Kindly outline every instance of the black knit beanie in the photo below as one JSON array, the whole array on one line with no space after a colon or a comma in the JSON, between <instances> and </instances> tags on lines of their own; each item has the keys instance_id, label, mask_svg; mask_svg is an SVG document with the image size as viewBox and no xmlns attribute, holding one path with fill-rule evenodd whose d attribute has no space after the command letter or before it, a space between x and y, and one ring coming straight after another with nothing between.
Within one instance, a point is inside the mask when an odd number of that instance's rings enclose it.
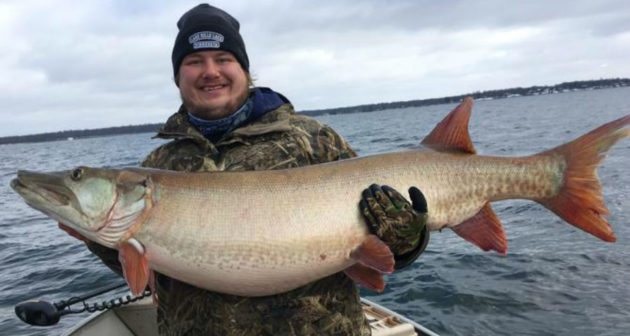
<instances>
[{"instance_id":1,"label":"black knit beanie","mask_svg":"<svg viewBox=\"0 0 630 336\"><path fill-rule=\"evenodd\" d=\"M200 4L182 15L177 24L179 31L174 44L172 55L172 60L174 75L176 78L180 67L185 56L198 51L207 50L224 50L232 53L245 71L249 73L249 62L244 43L239 31L240 24L236 19L226 12L218 8L205 4Z\"/></svg>"}]
</instances>

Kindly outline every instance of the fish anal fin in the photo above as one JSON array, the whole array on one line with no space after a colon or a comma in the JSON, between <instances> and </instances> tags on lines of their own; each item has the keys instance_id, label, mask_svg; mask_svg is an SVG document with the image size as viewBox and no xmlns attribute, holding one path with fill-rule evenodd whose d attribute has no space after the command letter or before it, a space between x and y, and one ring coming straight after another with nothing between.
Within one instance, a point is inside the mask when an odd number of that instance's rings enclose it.
<instances>
[{"instance_id":1,"label":"fish anal fin","mask_svg":"<svg viewBox=\"0 0 630 336\"><path fill-rule=\"evenodd\" d=\"M393 254L387 245L375 235L371 234L366 237L366 238L361 245L360 245L350 253L350 257L360 263L368 267L383 273L392 273L394 270L394 266L395 262Z\"/></svg>"},{"instance_id":2,"label":"fish anal fin","mask_svg":"<svg viewBox=\"0 0 630 336\"><path fill-rule=\"evenodd\" d=\"M507 239L504 231L499 219L488 202L476 215L456 226L452 228L457 234L466 240L476 245L485 251L494 250L502 254L506 254L507 250Z\"/></svg>"},{"instance_id":3,"label":"fish anal fin","mask_svg":"<svg viewBox=\"0 0 630 336\"><path fill-rule=\"evenodd\" d=\"M139 295L143 293L149 283L150 277L150 271L143 247L138 241L132 238L119 245L119 260L122 266L123 271L123 275L133 295Z\"/></svg>"},{"instance_id":4,"label":"fish anal fin","mask_svg":"<svg viewBox=\"0 0 630 336\"><path fill-rule=\"evenodd\" d=\"M363 287L380 293L384 290L385 286L385 282L381 273L369 267L363 265L359 263L357 263L343 271L349 277L356 283Z\"/></svg>"},{"instance_id":5,"label":"fish anal fin","mask_svg":"<svg viewBox=\"0 0 630 336\"><path fill-rule=\"evenodd\" d=\"M425 137L421 144L438 151L447 151L473 154L477 153L475 149L469 134L468 128L473 100L471 97L467 97L454 109L432 130L430 134Z\"/></svg>"}]
</instances>

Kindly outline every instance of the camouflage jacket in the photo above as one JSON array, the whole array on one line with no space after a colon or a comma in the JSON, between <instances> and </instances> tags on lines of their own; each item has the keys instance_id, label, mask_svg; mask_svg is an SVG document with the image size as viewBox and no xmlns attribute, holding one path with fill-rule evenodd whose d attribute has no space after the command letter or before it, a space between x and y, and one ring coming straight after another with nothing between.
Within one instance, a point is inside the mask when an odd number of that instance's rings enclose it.
<instances>
[{"instance_id":1,"label":"camouflage jacket","mask_svg":"<svg viewBox=\"0 0 630 336\"><path fill-rule=\"evenodd\" d=\"M338 273L289 292L272 296L248 298L207 291L159 274L157 275L158 311L158 324L161 335L370 335L369 328L362 312L358 291L353 282L343 273ZM186 111L182 109L170 117L156 137L172 140L154 150L141 164L146 167L184 171L206 171L223 170L234 171L280 169L314 164L355 157L355 153L344 140L329 127L321 124L313 119L295 113L291 104L284 104L254 122L233 130L215 143L211 143L188 121ZM99 245L90 244L89 248L98 255L114 270L121 274L115 250L107 250Z\"/></svg>"}]
</instances>

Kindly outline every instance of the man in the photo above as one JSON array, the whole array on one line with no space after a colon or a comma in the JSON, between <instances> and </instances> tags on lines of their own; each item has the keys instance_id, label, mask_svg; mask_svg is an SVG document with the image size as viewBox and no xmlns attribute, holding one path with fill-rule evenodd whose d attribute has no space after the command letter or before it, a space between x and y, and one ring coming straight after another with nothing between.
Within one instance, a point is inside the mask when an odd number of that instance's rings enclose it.
<instances>
[{"instance_id":1,"label":"man","mask_svg":"<svg viewBox=\"0 0 630 336\"><path fill-rule=\"evenodd\" d=\"M236 19L218 8L202 4L185 13L177 23L179 30L172 53L174 75L183 103L179 111L169 118L156 137L172 140L151 152L141 165L148 167L192 172L225 170L232 171L277 169L289 168L350 158L357 155L340 136L330 128L312 119L295 113L287 98L267 88L253 87L249 71L249 61ZM362 313L357 288L344 273L338 273L308 285L279 295L250 298L217 293L198 288L160 274L156 275L159 332L164 335L369 335L370 331ZM415 188L410 192L416 212L400 194L390 188L373 185L365 191L360 205L370 230L388 244L395 255L398 268L410 263L422 252L429 238L423 221L426 204L421 193ZM87 246L117 272L121 274L116 251L89 242ZM243 204L248 208L257 204Z\"/></svg>"}]
</instances>

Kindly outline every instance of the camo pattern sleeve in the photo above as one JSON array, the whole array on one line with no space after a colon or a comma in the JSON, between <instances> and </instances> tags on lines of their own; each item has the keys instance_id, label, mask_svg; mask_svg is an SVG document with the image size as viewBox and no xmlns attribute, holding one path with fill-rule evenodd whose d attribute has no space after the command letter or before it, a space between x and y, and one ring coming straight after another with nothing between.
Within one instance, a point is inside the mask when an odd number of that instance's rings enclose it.
<instances>
[{"instance_id":1,"label":"camo pattern sleeve","mask_svg":"<svg viewBox=\"0 0 630 336\"><path fill-rule=\"evenodd\" d=\"M188 122L185 111L181 108L180 111L171 116L159 131L156 138L167 139L172 140L155 149L142 161L141 166L145 167L171 170L192 172L197 171L214 171L218 170L215 160L219 153L214 144L209 141L196 129Z\"/></svg>"},{"instance_id":2,"label":"camo pattern sleeve","mask_svg":"<svg viewBox=\"0 0 630 336\"><path fill-rule=\"evenodd\" d=\"M184 138L186 139L178 139L160 146L149 154L140 165L149 168L154 168L188 172L203 171L216 171L218 169L212 155L213 151L209 148L214 148L200 142L196 139Z\"/></svg>"},{"instance_id":3,"label":"camo pattern sleeve","mask_svg":"<svg viewBox=\"0 0 630 336\"><path fill-rule=\"evenodd\" d=\"M282 106L273 113L266 114L259 122L236 130L228 137L220 141L217 146L223 154L220 159L220 165L225 170L241 171L254 170L270 170L296 167L345 159L355 157L356 153L352 150L345 140L328 126L324 125L313 119L293 112L291 105L287 104Z\"/></svg>"}]
</instances>

